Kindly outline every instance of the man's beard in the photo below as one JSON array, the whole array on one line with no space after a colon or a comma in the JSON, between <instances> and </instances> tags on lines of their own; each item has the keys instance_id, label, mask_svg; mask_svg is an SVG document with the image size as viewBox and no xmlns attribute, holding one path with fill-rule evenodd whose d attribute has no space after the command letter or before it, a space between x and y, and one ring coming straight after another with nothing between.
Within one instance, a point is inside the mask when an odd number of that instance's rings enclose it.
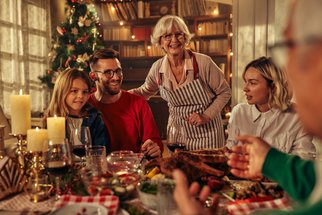
<instances>
[{"instance_id":1,"label":"man's beard","mask_svg":"<svg viewBox=\"0 0 322 215\"><path fill-rule=\"evenodd\" d=\"M114 88L114 86L112 90L112 87L109 86L109 82L107 85L103 85L102 89L105 95L106 94L113 95L117 95L120 91L121 90L120 87L118 88ZM119 83L119 87L120 85L121 87L121 80Z\"/></svg>"}]
</instances>

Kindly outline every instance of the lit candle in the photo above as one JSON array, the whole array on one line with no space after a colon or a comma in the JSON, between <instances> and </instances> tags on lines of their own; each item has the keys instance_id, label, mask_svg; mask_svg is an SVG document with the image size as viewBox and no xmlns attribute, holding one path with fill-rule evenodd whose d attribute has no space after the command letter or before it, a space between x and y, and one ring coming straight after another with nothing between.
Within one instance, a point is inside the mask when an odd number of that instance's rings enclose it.
<instances>
[{"instance_id":1,"label":"lit candle","mask_svg":"<svg viewBox=\"0 0 322 215\"><path fill-rule=\"evenodd\" d=\"M47 121L48 139L53 141L54 143L58 143L64 141L65 137L65 118L63 117L57 117L56 115L53 117L49 117L48 116Z\"/></svg>"},{"instance_id":2,"label":"lit candle","mask_svg":"<svg viewBox=\"0 0 322 215\"><path fill-rule=\"evenodd\" d=\"M30 100L30 95L22 95L22 90L20 89L19 95L11 95L10 97L11 111L11 120L12 134L20 134L25 135L27 134L27 130L31 128L31 121Z\"/></svg>"},{"instance_id":3,"label":"lit candle","mask_svg":"<svg viewBox=\"0 0 322 215\"><path fill-rule=\"evenodd\" d=\"M44 145L48 144L48 133L46 129L39 129L38 127L35 129L28 129L27 132L27 151L38 152L39 152L43 151L44 147Z\"/></svg>"}]
</instances>

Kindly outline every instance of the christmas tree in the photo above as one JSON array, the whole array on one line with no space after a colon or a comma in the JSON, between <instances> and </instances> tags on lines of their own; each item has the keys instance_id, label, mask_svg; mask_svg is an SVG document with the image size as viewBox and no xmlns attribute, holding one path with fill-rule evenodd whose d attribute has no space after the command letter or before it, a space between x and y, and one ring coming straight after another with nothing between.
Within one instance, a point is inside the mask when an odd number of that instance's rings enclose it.
<instances>
[{"instance_id":1,"label":"christmas tree","mask_svg":"<svg viewBox=\"0 0 322 215\"><path fill-rule=\"evenodd\" d=\"M51 67L44 76L39 77L42 83L46 84L49 88L53 88L57 76L67 68L77 68L89 72L90 68L88 62L89 56L97 49L101 47L101 36L98 30L99 20L92 0L67 0L65 9L66 19L60 26L57 26L57 32L55 32L53 36L52 49L48 55Z\"/></svg>"}]
</instances>

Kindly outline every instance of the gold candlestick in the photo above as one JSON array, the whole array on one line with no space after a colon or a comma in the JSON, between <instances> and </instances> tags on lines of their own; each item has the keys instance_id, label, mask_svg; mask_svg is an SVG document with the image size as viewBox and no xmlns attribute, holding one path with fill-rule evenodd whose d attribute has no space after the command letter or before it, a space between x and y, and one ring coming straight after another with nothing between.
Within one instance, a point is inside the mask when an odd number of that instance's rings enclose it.
<instances>
[{"instance_id":1,"label":"gold candlestick","mask_svg":"<svg viewBox=\"0 0 322 215\"><path fill-rule=\"evenodd\" d=\"M27 168L26 173L28 176L27 183L23 190L29 194L30 198L30 201L35 202L35 203L43 200L47 199L53 187L52 185L48 183L48 176L43 172L44 168L44 163L43 165L42 158L43 152L33 152L29 151L27 157L31 157L30 161Z\"/></svg>"},{"instance_id":2,"label":"gold candlestick","mask_svg":"<svg viewBox=\"0 0 322 215\"><path fill-rule=\"evenodd\" d=\"M16 136L18 140L16 152L17 158L21 169L25 169L25 158L27 142L26 139L26 135L18 134L14 134L14 136Z\"/></svg>"}]
</instances>

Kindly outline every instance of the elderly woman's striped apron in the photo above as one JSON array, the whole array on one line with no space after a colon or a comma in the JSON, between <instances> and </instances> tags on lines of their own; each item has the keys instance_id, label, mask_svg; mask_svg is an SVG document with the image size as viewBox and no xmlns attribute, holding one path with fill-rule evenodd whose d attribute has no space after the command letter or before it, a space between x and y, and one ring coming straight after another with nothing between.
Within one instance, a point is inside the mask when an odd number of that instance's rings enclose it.
<instances>
[{"instance_id":1,"label":"elderly woman's striped apron","mask_svg":"<svg viewBox=\"0 0 322 215\"><path fill-rule=\"evenodd\" d=\"M186 149L193 150L204 148L218 148L224 146L224 133L220 114L219 114L209 122L198 127L187 122L187 118L194 112L202 114L215 98L211 98L207 93L198 77L199 71L198 65L194 56L191 52L192 55L195 80L188 84L175 90L171 91L164 88L162 78L163 78L161 72L159 77L160 93L161 97L168 102L169 110L169 115L168 128L171 123L183 127L186 143Z\"/></svg>"}]
</instances>

